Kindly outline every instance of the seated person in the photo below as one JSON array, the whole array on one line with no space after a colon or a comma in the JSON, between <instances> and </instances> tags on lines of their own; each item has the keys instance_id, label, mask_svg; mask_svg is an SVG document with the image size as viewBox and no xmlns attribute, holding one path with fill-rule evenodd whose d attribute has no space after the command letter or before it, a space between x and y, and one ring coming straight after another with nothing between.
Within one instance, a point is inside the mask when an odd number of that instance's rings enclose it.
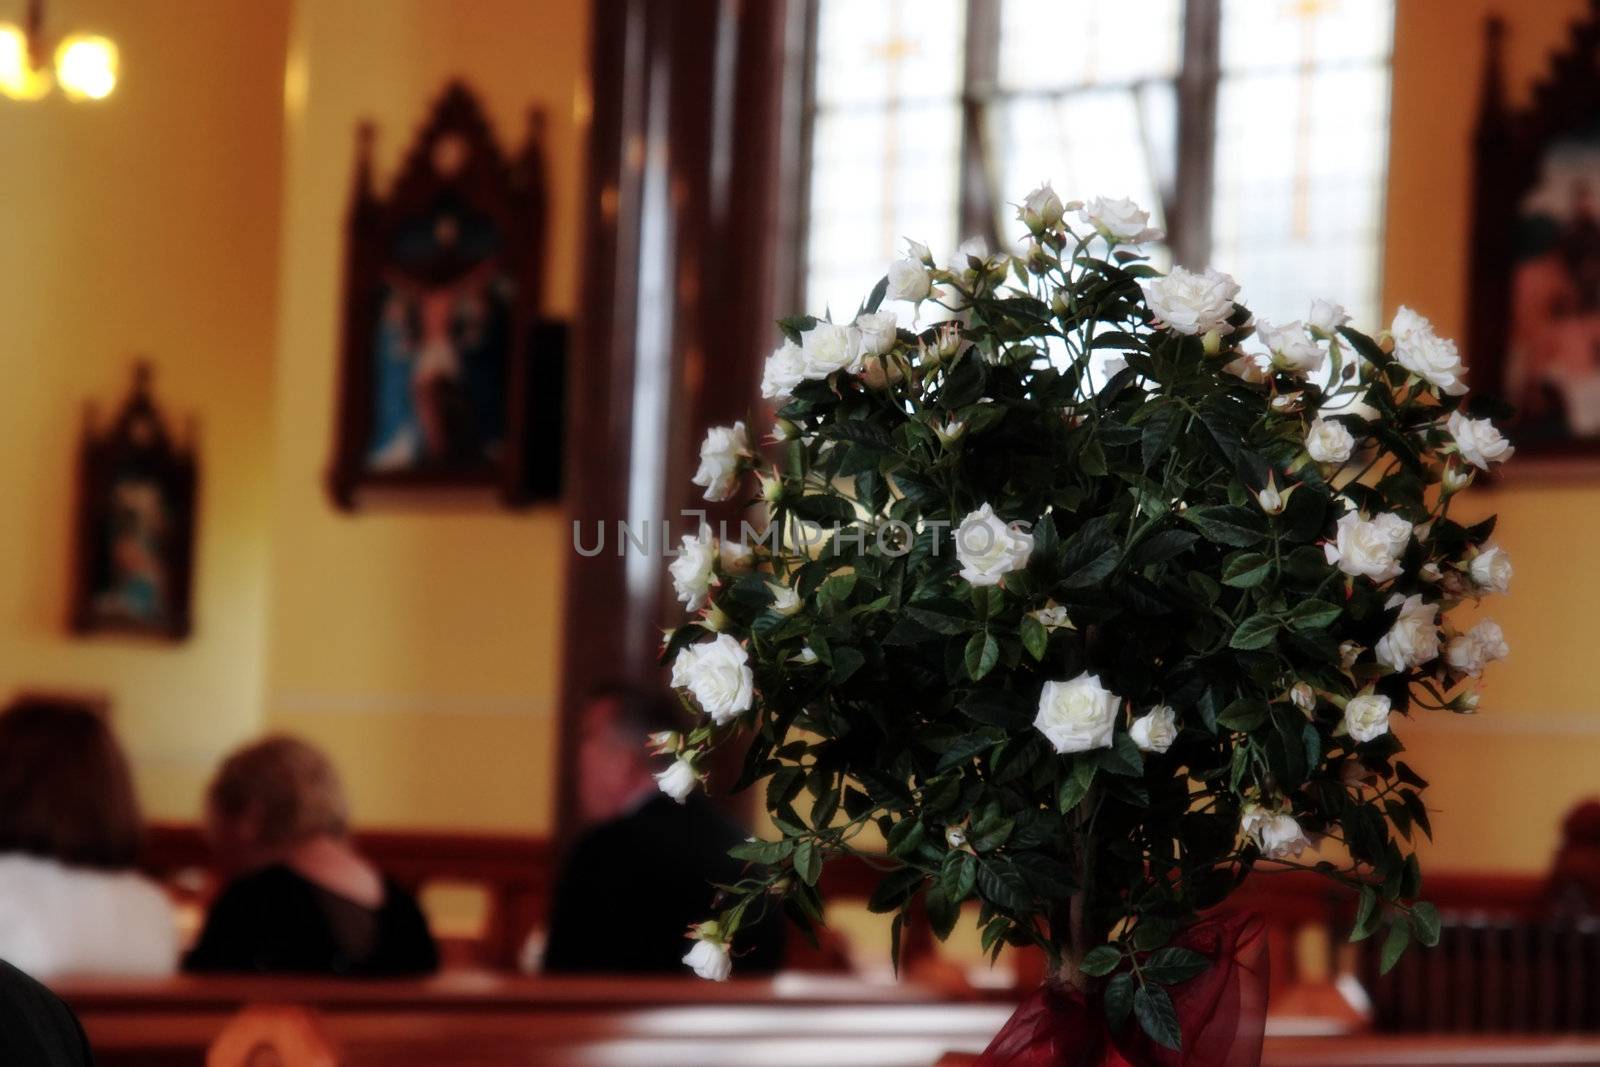
<instances>
[{"instance_id":1,"label":"seated person","mask_svg":"<svg viewBox=\"0 0 1600 1067\"><path fill-rule=\"evenodd\" d=\"M7 963L0 961L0 1062L10 1067L90 1067L93 1061L91 1050L81 1025L68 1007L48 989Z\"/></svg>"},{"instance_id":2,"label":"seated person","mask_svg":"<svg viewBox=\"0 0 1600 1067\"><path fill-rule=\"evenodd\" d=\"M580 802L585 818L595 825L571 849L555 888L543 965L545 972L688 973L682 960L688 949L687 927L712 917L715 882L738 882L744 864L727 856L727 849L749 836L697 792L681 805L659 791L646 745L651 734L681 727L681 713L668 693L658 690L616 687L598 692L586 702L579 721ZM784 932L782 916L775 908L760 920L748 919L734 942L736 975L771 973L780 966Z\"/></svg>"},{"instance_id":3,"label":"seated person","mask_svg":"<svg viewBox=\"0 0 1600 1067\"><path fill-rule=\"evenodd\" d=\"M126 759L101 714L83 704L64 700L22 699L0 714L0 958L40 979L65 974L159 975L175 971L179 942L174 909L160 886L134 871L143 829Z\"/></svg>"},{"instance_id":4,"label":"seated person","mask_svg":"<svg viewBox=\"0 0 1600 1067\"><path fill-rule=\"evenodd\" d=\"M211 905L200 938L183 963L189 971L280 972L356 975L397 975L430 972L438 967L437 949L416 900L366 861L349 841L347 805L337 773L325 755L304 741L279 735L248 746L227 758L207 791L207 827L221 874L230 879Z\"/></svg>"}]
</instances>

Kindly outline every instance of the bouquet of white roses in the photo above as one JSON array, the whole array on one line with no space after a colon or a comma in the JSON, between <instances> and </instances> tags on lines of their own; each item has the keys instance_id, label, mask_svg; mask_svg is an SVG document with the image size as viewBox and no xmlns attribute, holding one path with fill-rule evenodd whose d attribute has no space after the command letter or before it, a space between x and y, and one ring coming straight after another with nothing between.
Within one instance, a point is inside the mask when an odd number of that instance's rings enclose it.
<instances>
[{"instance_id":1,"label":"bouquet of white roses","mask_svg":"<svg viewBox=\"0 0 1600 1067\"><path fill-rule=\"evenodd\" d=\"M1401 716L1475 709L1472 680L1507 648L1492 621L1461 630L1449 618L1461 601L1506 591L1511 569L1487 522L1467 527L1448 517L1454 495L1512 450L1488 421L1489 403L1467 400L1457 349L1406 307L1375 338L1353 328L1339 305L1316 300L1303 322L1255 321L1227 274L1149 267L1138 247L1159 236L1131 201L1063 203L1047 185L1021 205L1027 247L1014 257L965 248L946 266L914 243L848 322L792 317L766 368L763 393L780 407L770 448L754 448L742 424L710 431L696 478L708 499L762 502L769 524L753 542L706 528L684 540L671 574L692 617L669 634L663 657L699 724L657 742L677 758L661 785L680 799L697 784L707 751L738 733L749 741L740 788L762 781L776 839L740 845L748 876L722 890L720 912L693 932L695 969L719 978L751 910L780 906L807 928L822 916L817 877L831 856L874 853L885 872L870 907L894 915L895 940L916 897L941 938L972 904L985 946L1040 945L1067 986L1095 990L1114 1029L1134 1015L1149 1038L1173 1048L1182 1040L1167 988L1191 980L1211 962L1172 940L1256 869L1311 866L1359 892L1356 937L1387 926L1383 963L1439 933L1409 842L1430 829L1421 778L1399 758Z\"/></svg>"}]
</instances>

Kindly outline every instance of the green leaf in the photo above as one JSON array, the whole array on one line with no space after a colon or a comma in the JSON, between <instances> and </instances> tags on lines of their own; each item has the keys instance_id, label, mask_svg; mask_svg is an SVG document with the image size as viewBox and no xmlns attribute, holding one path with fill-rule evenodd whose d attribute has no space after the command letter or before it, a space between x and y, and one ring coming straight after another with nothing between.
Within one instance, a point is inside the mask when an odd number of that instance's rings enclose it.
<instances>
[{"instance_id":1,"label":"green leaf","mask_svg":"<svg viewBox=\"0 0 1600 1067\"><path fill-rule=\"evenodd\" d=\"M1178 555L1190 548L1199 538L1198 534L1189 530L1170 529L1159 532L1145 539L1135 551L1133 560L1136 566L1144 566L1165 561Z\"/></svg>"},{"instance_id":2,"label":"green leaf","mask_svg":"<svg viewBox=\"0 0 1600 1067\"><path fill-rule=\"evenodd\" d=\"M1124 972L1113 977L1107 985L1103 994L1104 1007L1108 1026L1114 1031L1120 1030L1133 1010L1135 985L1131 972Z\"/></svg>"},{"instance_id":3,"label":"green leaf","mask_svg":"<svg viewBox=\"0 0 1600 1067\"><path fill-rule=\"evenodd\" d=\"M1257 614L1247 618L1237 626L1230 640L1230 647L1241 651L1265 648L1275 641L1280 625L1277 619L1272 616L1264 614Z\"/></svg>"},{"instance_id":4,"label":"green leaf","mask_svg":"<svg viewBox=\"0 0 1600 1067\"><path fill-rule=\"evenodd\" d=\"M1138 776L1143 773L1143 758L1137 745L1128 734L1120 733L1115 736L1113 746L1098 750L1100 766L1111 774L1130 777Z\"/></svg>"},{"instance_id":5,"label":"green leaf","mask_svg":"<svg viewBox=\"0 0 1600 1067\"><path fill-rule=\"evenodd\" d=\"M1244 589L1253 588L1263 583L1272 572L1272 560L1264 554L1253 552L1240 552L1232 555L1226 560L1222 569L1222 578L1223 584L1236 588Z\"/></svg>"},{"instance_id":6,"label":"green leaf","mask_svg":"<svg viewBox=\"0 0 1600 1067\"><path fill-rule=\"evenodd\" d=\"M1241 732L1250 732L1263 724L1270 714L1270 708L1264 701L1250 698L1240 698L1229 704L1218 717L1217 721L1219 725L1229 730Z\"/></svg>"},{"instance_id":7,"label":"green leaf","mask_svg":"<svg viewBox=\"0 0 1600 1067\"><path fill-rule=\"evenodd\" d=\"M1258 543L1264 538L1266 526L1263 515L1258 511L1235 505L1216 506L1191 508L1181 513L1183 518L1197 527L1205 538L1215 543L1242 548L1246 548Z\"/></svg>"},{"instance_id":8,"label":"green leaf","mask_svg":"<svg viewBox=\"0 0 1600 1067\"><path fill-rule=\"evenodd\" d=\"M1407 922L1396 921L1391 925L1389 933L1382 946L1380 958L1380 974L1387 974L1396 964L1408 946L1410 939L1410 926Z\"/></svg>"},{"instance_id":9,"label":"green leaf","mask_svg":"<svg viewBox=\"0 0 1600 1067\"><path fill-rule=\"evenodd\" d=\"M805 884L815 886L822 867L821 853L814 841L806 840L797 847L794 854L794 865L796 872Z\"/></svg>"},{"instance_id":10,"label":"green leaf","mask_svg":"<svg viewBox=\"0 0 1600 1067\"><path fill-rule=\"evenodd\" d=\"M902 820L894 825L887 838L887 849L890 856L897 858L904 858L916 852L926 840L926 826L920 818L911 817Z\"/></svg>"},{"instance_id":11,"label":"green leaf","mask_svg":"<svg viewBox=\"0 0 1600 1067\"><path fill-rule=\"evenodd\" d=\"M965 648L964 659L967 672L973 681L978 681L990 673L998 661L999 653L999 645L995 638L986 631L972 635Z\"/></svg>"},{"instance_id":12,"label":"green leaf","mask_svg":"<svg viewBox=\"0 0 1600 1067\"><path fill-rule=\"evenodd\" d=\"M1088 793L1098 766L1093 760L1080 757L1074 761L1071 773L1062 779L1057 792L1057 809L1060 814L1065 815L1077 807Z\"/></svg>"},{"instance_id":13,"label":"green leaf","mask_svg":"<svg viewBox=\"0 0 1600 1067\"><path fill-rule=\"evenodd\" d=\"M1204 972L1210 965L1210 960L1199 953L1180 947L1167 947L1154 952L1141 964L1140 971L1147 981L1163 985L1173 985L1189 980Z\"/></svg>"},{"instance_id":14,"label":"green leaf","mask_svg":"<svg viewBox=\"0 0 1600 1067\"><path fill-rule=\"evenodd\" d=\"M1170 1049L1177 1050L1181 1047L1181 1034L1177 1014L1170 997L1164 989L1157 985L1147 984L1138 988L1133 999L1133 1009L1143 1031L1154 1041Z\"/></svg>"},{"instance_id":15,"label":"green leaf","mask_svg":"<svg viewBox=\"0 0 1600 1067\"><path fill-rule=\"evenodd\" d=\"M958 903L970 895L975 887L977 872L977 858L971 853L964 851L955 851L948 854L941 871L940 882L946 896Z\"/></svg>"},{"instance_id":16,"label":"green leaf","mask_svg":"<svg viewBox=\"0 0 1600 1067\"><path fill-rule=\"evenodd\" d=\"M728 853L732 858L763 864L772 864L780 862L793 852L794 843L790 838L777 841L758 840L740 843L730 848Z\"/></svg>"},{"instance_id":17,"label":"green leaf","mask_svg":"<svg viewBox=\"0 0 1600 1067\"><path fill-rule=\"evenodd\" d=\"M1311 599L1296 604L1285 617L1289 626L1296 631L1305 631L1325 628L1337 620L1342 612L1342 608L1335 604L1315 599Z\"/></svg>"},{"instance_id":18,"label":"green leaf","mask_svg":"<svg viewBox=\"0 0 1600 1067\"><path fill-rule=\"evenodd\" d=\"M1440 942L1441 922L1435 906L1425 901L1419 901L1412 905L1410 916L1410 923L1417 940L1426 947L1434 947Z\"/></svg>"},{"instance_id":19,"label":"green leaf","mask_svg":"<svg viewBox=\"0 0 1600 1067\"><path fill-rule=\"evenodd\" d=\"M919 890L927 875L918 869L911 867L900 867L886 874L874 890L868 902L869 912L884 914L898 909Z\"/></svg>"},{"instance_id":20,"label":"green leaf","mask_svg":"<svg viewBox=\"0 0 1600 1067\"><path fill-rule=\"evenodd\" d=\"M1032 908L1033 898L1026 881L1019 870L1003 859L996 857L990 857L979 862L976 882L981 895L997 906L1017 913L1028 914Z\"/></svg>"},{"instance_id":21,"label":"green leaf","mask_svg":"<svg viewBox=\"0 0 1600 1067\"><path fill-rule=\"evenodd\" d=\"M1117 946L1106 944L1091 949L1083 958L1079 966L1083 973L1092 977L1100 977L1111 973L1122 960L1123 954Z\"/></svg>"},{"instance_id":22,"label":"green leaf","mask_svg":"<svg viewBox=\"0 0 1600 1067\"><path fill-rule=\"evenodd\" d=\"M929 607L910 605L904 609L907 616L921 625L940 634L953 635L966 632L973 628L974 624L971 620Z\"/></svg>"},{"instance_id":23,"label":"green leaf","mask_svg":"<svg viewBox=\"0 0 1600 1067\"><path fill-rule=\"evenodd\" d=\"M1020 627L1020 636L1024 647L1035 661L1042 660L1048 648L1048 632L1040 621L1031 615L1024 615Z\"/></svg>"},{"instance_id":24,"label":"green leaf","mask_svg":"<svg viewBox=\"0 0 1600 1067\"><path fill-rule=\"evenodd\" d=\"M1349 942L1358 942L1370 936L1376 929L1375 919L1379 916L1377 892L1370 886L1361 887L1355 920L1349 938Z\"/></svg>"}]
</instances>

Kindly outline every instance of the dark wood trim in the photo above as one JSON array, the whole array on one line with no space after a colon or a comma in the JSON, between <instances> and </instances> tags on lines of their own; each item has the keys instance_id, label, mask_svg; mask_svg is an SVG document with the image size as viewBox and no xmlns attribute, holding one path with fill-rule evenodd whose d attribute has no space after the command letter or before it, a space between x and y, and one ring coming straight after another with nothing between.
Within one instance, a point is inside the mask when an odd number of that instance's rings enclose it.
<instances>
[{"instance_id":1,"label":"dark wood trim","mask_svg":"<svg viewBox=\"0 0 1600 1067\"><path fill-rule=\"evenodd\" d=\"M591 545L599 523L606 527L607 549L595 557L569 556L558 823L562 835L578 827L574 718L595 684L623 679L665 685L655 661L661 624L682 616L666 578L667 558L648 559L650 580L628 584L627 559L615 550L618 520L648 521L657 545L664 521L671 520L673 540L685 533L684 509L703 510L737 530L739 503L707 506L689 480L706 427L745 419L756 433L755 403L763 358L774 342L775 236L786 227L781 207L782 125L796 22L789 3L778 0L680 0L672 5L633 0L598 0L594 10L593 95L583 309L572 393L568 480L572 518ZM629 487L638 478L651 488L661 514L630 515ZM653 409L634 411L637 382L663 382L667 392L641 396ZM638 457L650 457L649 469L631 469Z\"/></svg>"},{"instance_id":2,"label":"dark wood trim","mask_svg":"<svg viewBox=\"0 0 1600 1067\"><path fill-rule=\"evenodd\" d=\"M1182 62L1177 83L1178 133L1175 183L1165 207L1169 243L1175 263L1198 268L1208 263L1212 247L1211 227L1214 195L1217 94L1220 77L1221 0L1185 0Z\"/></svg>"}]
</instances>

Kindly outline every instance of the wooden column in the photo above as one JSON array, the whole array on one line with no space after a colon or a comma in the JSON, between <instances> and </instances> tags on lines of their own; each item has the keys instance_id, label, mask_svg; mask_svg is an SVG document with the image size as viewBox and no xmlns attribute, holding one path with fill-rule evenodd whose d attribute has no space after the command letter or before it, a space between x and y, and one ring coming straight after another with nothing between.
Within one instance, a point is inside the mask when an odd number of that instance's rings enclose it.
<instances>
[{"instance_id":1,"label":"wooden column","mask_svg":"<svg viewBox=\"0 0 1600 1067\"><path fill-rule=\"evenodd\" d=\"M782 122L797 40L803 32L803 4L781 0L595 0L591 76L593 104L585 210L586 244L583 290L569 396L567 496L569 514L584 548L592 550L603 526L606 546L597 556L568 555L557 837L576 830L575 733L569 728L585 694L598 684L625 679L665 684L655 664L661 627L682 618L666 580L667 559L659 552L665 519L674 544L692 524L679 510L704 507L712 518L737 523L737 508L705 506L689 481L706 426L746 419L754 435L762 361L777 341L773 295L778 244L788 232L780 170L795 158L791 126ZM617 522L651 536L652 552L618 551Z\"/></svg>"}]
</instances>

